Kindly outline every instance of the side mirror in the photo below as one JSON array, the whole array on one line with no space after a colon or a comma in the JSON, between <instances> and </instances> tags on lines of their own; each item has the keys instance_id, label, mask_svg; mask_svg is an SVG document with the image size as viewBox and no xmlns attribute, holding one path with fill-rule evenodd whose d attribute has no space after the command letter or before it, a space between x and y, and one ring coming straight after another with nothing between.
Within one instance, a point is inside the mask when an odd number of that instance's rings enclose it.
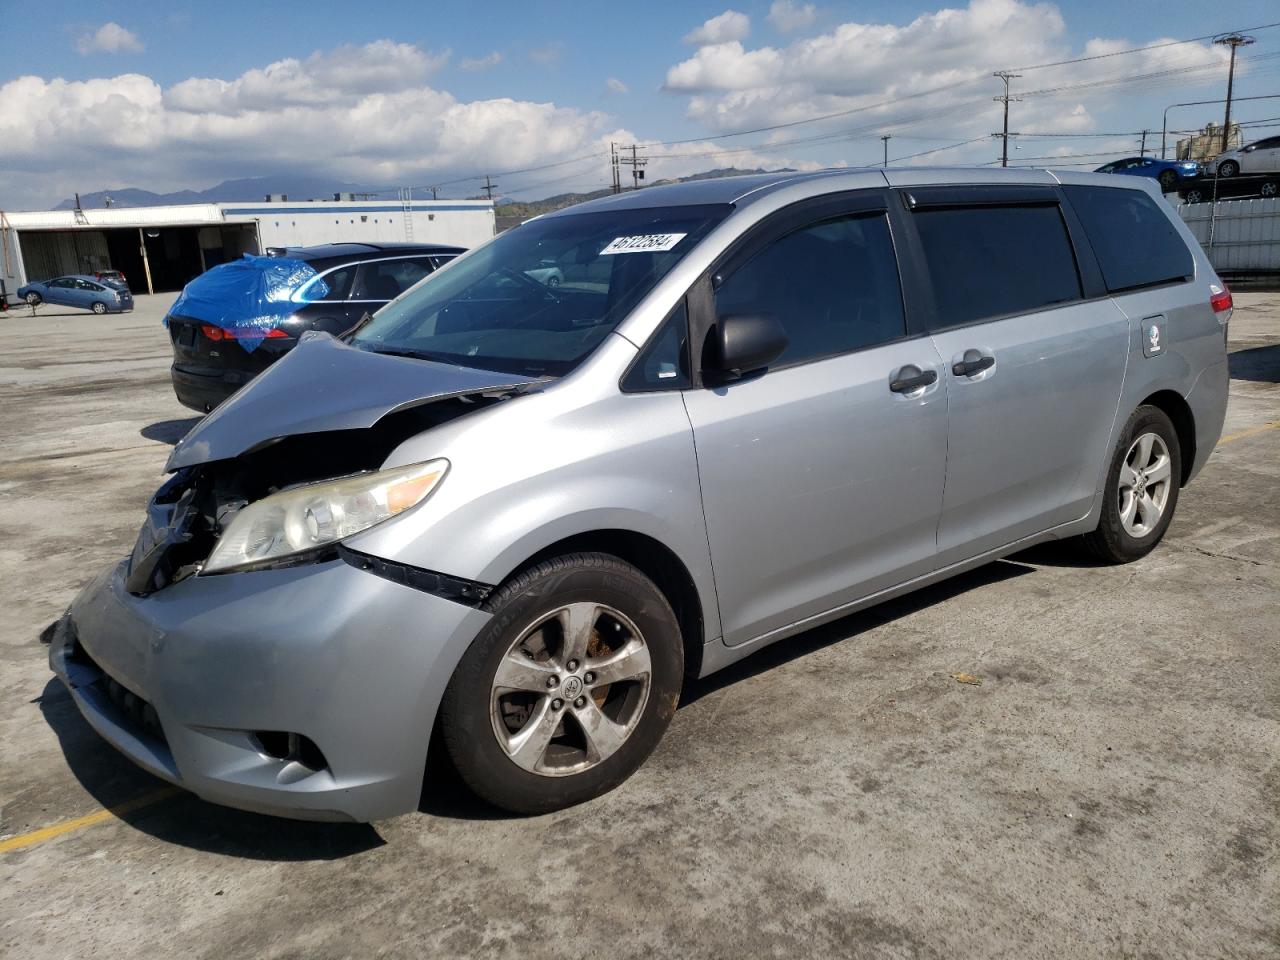
<instances>
[{"instance_id":1,"label":"side mirror","mask_svg":"<svg viewBox=\"0 0 1280 960\"><path fill-rule=\"evenodd\" d=\"M777 317L772 314L736 314L718 317L707 346L709 353L704 369L715 373L726 379L735 379L766 367L782 354L789 342L785 330Z\"/></svg>"}]
</instances>

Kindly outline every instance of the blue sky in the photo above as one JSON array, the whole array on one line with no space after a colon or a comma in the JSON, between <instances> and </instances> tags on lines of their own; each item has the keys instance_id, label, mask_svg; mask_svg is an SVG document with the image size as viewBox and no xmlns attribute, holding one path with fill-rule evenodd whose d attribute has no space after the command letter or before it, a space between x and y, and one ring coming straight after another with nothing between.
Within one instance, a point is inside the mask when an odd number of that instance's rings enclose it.
<instances>
[{"instance_id":1,"label":"blue sky","mask_svg":"<svg viewBox=\"0 0 1280 960\"><path fill-rule=\"evenodd\" d=\"M92 3L2 0L0 22L8 40L0 68L0 207L53 203L72 190L205 187L222 179L297 170L367 184L423 184L586 157L578 163L508 179L525 196L596 186L607 177L607 166L589 159L613 138L646 141L700 138L852 109L954 84L954 89L827 123L799 125L784 132L653 149L652 178L727 165L819 166L876 162L881 152L876 124L895 134L891 156L905 156L990 133L998 83L959 83L1000 67L1035 64L1280 20L1275 0L1243 0L1234 4L977 0L965 3L805 2L760 2L514 3L496 0L480 5L312 1L297 5L232 2L181 7L147 0ZM1079 134L1158 128L1164 104L1222 96L1221 48L1196 43L1031 73L1021 89L1079 88L1015 103L1015 123ZM1238 95L1280 92L1280 75L1267 54L1280 53L1280 28L1259 31L1238 78ZM1020 143L1023 157L1061 156L1081 165L1094 161L1075 140ZM922 158L919 162L986 163L996 146L985 141ZM1130 139L1093 137L1087 151L1126 153ZM1280 116L1278 101L1239 112L1249 120ZM1182 125L1198 125L1218 114L1213 108L1180 117ZM263 75L268 66L293 59L297 65ZM785 140L846 136L788 146ZM456 196L475 191L465 182L453 186Z\"/></svg>"}]
</instances>

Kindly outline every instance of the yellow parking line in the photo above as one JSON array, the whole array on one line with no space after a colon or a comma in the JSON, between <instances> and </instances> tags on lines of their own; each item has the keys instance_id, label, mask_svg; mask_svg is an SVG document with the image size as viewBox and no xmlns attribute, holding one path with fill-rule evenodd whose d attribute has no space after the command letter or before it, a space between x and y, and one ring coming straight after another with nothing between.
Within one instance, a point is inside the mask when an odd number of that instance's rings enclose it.
<instances>
[{"instance_id":1,"label":"yellow parking line","mask_svg":"<svg viewBox=\"0 0 1280 960\"><path fill-rule=\"evenodd\" d=\"M1229 443L1234 441L1275 429L1280 428L1280 421L1272 421L1262 425L1242 430L1237 432L1220 438L1218 445Z\"/></svg>"},{"instance_id":2,"label":"yellow parking line","mask_svg":"<svg viewBox=\"0 0 1280 960\"><path fill-rule=\"evenodd\" d=\"M80 829L92 826L122 815L160 802L182 792L176 787L166 787L112 807L103 809L79 818L35 830L0 841L0 853L16 850L37 844Z\"/></svg>"}]
</instances>

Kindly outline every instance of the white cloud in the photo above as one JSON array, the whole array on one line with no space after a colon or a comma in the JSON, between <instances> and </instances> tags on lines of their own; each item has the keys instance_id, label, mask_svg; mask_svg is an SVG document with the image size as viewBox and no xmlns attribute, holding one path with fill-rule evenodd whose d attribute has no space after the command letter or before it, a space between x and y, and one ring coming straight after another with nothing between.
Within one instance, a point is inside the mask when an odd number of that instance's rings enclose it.
<instances>
[{"instance_id":1,"label":"white cloud","mask_svg":"<svg viewBox=\"0 0 1280 960\"><path fill-rule=\"evenodd\" d=\"M535 63L542 66L551 66L559 62L563 54L564 44L560 41L554 41L536 49L530 50L529 57Z\"/></svg>"},{"instance_id":2,"label":"white cloud","mask_svg":"<svg viewBox=\"0 0 1280 960\"><path fill-rule=\"evenodd\" d=\"M774 28L783 33L789 33L806 28L814 22L817 13L815 5L811 3L798 4L792 0L774 0L767 16L767 20Z\"/></svg>"},{"instance_id":3,"label":"white cloud","mask_svg":"<svg viewBox=\"0 0 1280 960\"><path fill-rule=\"evenodd\" d=\"M503 56L500 52L495 50L479 58L465 58L459 61L459 66L462 70L470 72L479 72L496 66L503 60Z\"/></svg>"},{"instance_id":4,"label":"white cloud","mask_svg":"<svg viewBox=\"0 0 1280 960\"><path fill-rule=\"evenodd\" d=\"M80 54L87 55L96 52L116 53L133 52L142 52L144 45L135 33L114 22L106 22L91 32L85 32L77 39L76 48Z\"/></svg>"},{"instance_id":5,"label":"white cloud","mask_svg":"<svg viewBox=\"0 0 1280 960\"><path fill-rule=\"evenodd\" d=\"M706 21L683 38L685 43L702 46L744 40L750 32L750 18L745 14L730 9Z\"/></svg>"},{"instance_id":6,"label":"white cloud","mask_svg":"<svg viewBox=\"0 0 1280 960\"><path fill-rule=\"evenodd\" d=\"M617 94L627 94L630 88L621 80L615 77L609 77L606 81L606 87L609 92Z\"/></svg>"},{"instance_id":7,"label":"white cloud","mask_svg":"<svg viewBox=\"0 0 1280 960\"><path fill-rule=\"evenodd\" d=\"M1156 38L1090 40L1080 52L1069 46L1065 22L1056 5L1015 0L970 0L968 6L927 12L902 25L845 22L821 34L782 45L748 48L739 41L705 45L666 72L665 90L688 94L687 115L715 132L790 122L826 114L855 111L838 122L849 136L869 136L880 132L933 133L958 140L990 133L999 110L990 98L1001 91L990 74L997 69L1110 52L1161 42ZM1191 44L1146 51L1124 57L1032 71L1016 82L1015 92L1066 86L1101 78L1220 63L1223 53L1208 44ZM1093 115L1131 94L1127 87L1104 87L1029 97L1015 108L1020 129L1078 131L1093 129ZM793 138L823 128L817 125L786 133Z\"/></svg>"},{"instance_id":8,"label":"white cloud","mask_svg":"<svg viewBox=\"0 0 1280 960\"><path fill-rule=\"evenodd\" d=\"M298 60L281 60L230 79L194 78L166 88L148 76L132 74L78 81L24 75L0 85L0 149L0 206L37 208L79 191L139 186L158 191L209 185L230 178L300 172L374 186L429 182L482 171L530 166L608 149L597 142L607 118L597 112L510 98L465 102L423 81L446 58L409 45L382 41L364 46L339 48Z\"/></svg>"}]
</instances>

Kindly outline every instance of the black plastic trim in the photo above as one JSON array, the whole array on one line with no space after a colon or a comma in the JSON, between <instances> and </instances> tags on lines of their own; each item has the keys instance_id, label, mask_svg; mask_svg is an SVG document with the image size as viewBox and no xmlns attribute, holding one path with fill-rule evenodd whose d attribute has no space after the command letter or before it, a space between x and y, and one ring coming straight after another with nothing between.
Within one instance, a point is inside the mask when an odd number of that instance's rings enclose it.
<instances>
[{"instance_id":1,"label":"black plastic trim","mask_svg":"<svg viewBox=\"0 0 1280 960\"><path fill-rule=\"evenodd\" d=\"M494 586L447 575L405 564L389 561L353 550L340 544L337 549L338 556L350 565L388 580L471 607L479 607L494 590Z\"/></svg>"}]
</instances>

